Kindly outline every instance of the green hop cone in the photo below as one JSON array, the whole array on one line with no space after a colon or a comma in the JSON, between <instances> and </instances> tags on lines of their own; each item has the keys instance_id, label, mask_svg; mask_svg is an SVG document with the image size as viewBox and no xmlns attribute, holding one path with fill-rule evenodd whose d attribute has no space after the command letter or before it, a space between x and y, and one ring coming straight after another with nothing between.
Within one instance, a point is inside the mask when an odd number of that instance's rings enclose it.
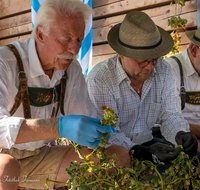
<instances>
[{"instance_id":1,"label":"green hop cone","mask_svg":"<svg viewBox=\"0 0 200 190\"><path fill-rule=\"evenodd\" d=\"M114 110L109 107L103 106L101 106L101 109L104 110L104 118L101 119L101 125L107 126L111 126L115 128L118 120L117 118L118 118L114 111ZM100 144L99 145L100 147L104 147L106 143L106 139L109 134L110 136L110 133L105 133L107 134L103 134L101 138L102 140Z\"/></svg>"}]
</instances>

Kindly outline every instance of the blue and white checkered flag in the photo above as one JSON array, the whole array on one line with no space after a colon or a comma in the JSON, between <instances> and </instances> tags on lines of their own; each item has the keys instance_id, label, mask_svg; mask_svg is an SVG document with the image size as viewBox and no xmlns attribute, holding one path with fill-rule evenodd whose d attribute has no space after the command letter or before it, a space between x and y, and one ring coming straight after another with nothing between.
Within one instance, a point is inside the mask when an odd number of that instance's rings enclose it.
<instances>
[{"instance_id":1,"label":"blue and white checkered flag","mask_svg":"<svg viewBox=\"0 0 200 190\"><path fill-rule=\"evenodd\" d=\"M82 43L82 45L79 52L78 57L78 61L79 61L82 68L82 70L83 74L87 75L90 71L92 68L92 15L90 15L90 18L87 24L85 33L85 37ZM31 0L31 4L32 22L32 28L34 28L34 26L36 18L37 13L41 4L45 2L47 0ZM79 0L86 4L90 6L92 9L92 0Z\"/></svg>"}]
</instances>

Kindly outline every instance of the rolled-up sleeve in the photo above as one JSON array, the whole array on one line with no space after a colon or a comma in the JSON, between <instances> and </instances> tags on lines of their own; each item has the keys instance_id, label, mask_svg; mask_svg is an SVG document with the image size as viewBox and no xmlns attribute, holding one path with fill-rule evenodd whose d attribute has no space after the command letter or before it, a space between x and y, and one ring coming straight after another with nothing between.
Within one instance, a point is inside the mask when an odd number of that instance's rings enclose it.
<instances>
[{"instance_id":1,"label":"rolled-up sleeve","mask_svg":"<svg viewBox=\"0 0 200 190\"><path fill-rule=\"evenodd\" d=\"M18 134L19 129L21 125L24 120L24 118L15 117L11 117L5 116L0 120L0 148L7 148L9 149L15 144L16 138Z\"/></svg>"},{"instance_id":2,"label":"rolled-up sleeve","mask_svg":"<svg viewBox=\"0 0 200 190\"><path fill-rule=\"evenodd\" d=\"M17 91L17 88L15 87L15 83L11 82L15 76L8 64L1 58L0 61L0 148L10 148L15 144L16 138L18 134L19 129L24 119L25 118L15 117L11 117L9 112L8 109L11 98L13 104L15 96L13 94L13 92Z\"/></svg>"}]
</instances>

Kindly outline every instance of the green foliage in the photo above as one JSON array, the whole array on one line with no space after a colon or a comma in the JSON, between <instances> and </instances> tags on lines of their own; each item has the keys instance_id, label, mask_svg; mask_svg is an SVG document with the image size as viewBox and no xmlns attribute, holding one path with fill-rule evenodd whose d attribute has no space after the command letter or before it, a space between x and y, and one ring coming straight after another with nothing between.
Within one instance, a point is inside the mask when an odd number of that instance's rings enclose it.
<instances>
[{"instance_id":1,"label":"green foliage","mask_svg":"<svg viewBox=\"0 0 200 190\"><path fill-rule=\"evenodd\" d=\"M103 106L100 108L104 110L104 118L101 119L101 125L108 126L113 126L115 129L118 119L117 121L117 116L114 111L115 110L113 110L109 107L106 108L106 106ZM104 147L106 143L106 137L110 134L106 133L108 134L103 134L101 138L102 140L100 144L99 145L100 147Z\"/></svg>"},{"instance_id":2,"label":"green foliage","mask_svg":"<svg viewBox=\"0 0 200 190\"><path fill-rule=\"evenodd\" d=\"M170 26L173 30L171 34L172 37L174 41L174 45L170 53L169 52L169 56L177 54L178 52L179 54L179 46L181 39L181 37L177 32L178 29L184 29L186 28L187 20L180 17L181 11L182 11L182 7L185 6L186 0L172 0L170 4L171 5L173 5L173 2L175 2L175 15L168 19L168 26ZM167 55L163 57L165 58L168 57L168 55Z\"/></svg>"},{"instance_id":3,"label":"green foliage","mask_svg":"<svg viewBox=\"0 0 200 190\"><path fill-rule=\"evenodd\" d=\"M168 26L172 27L171 28L171 29L176 30L176 29L180 29L184 28L185 29L187 23L187 19L183 19L179 16L173 16L169 19L168 20Z\"/></svg>"},{"instance_id":4,"label":"green foliage","mask_svg":"<svg viewBox=\"0 0 200 190\"><path fill-rule=\"evenodd\" d=\"M83 162L79 163L76 161L72 161L70 165L66 170L69 176L69 180L66 182L62 182L54 181L48 178L46 180L45 188L48 189L47 182L53 182L65 184L67 190L146 190L144 189L152 190L173 190L175 185L177 184L181 187L188 188L191 183L194 190L198 190L200 185L200 164L196 156L190 160L187 154L182 151L176 159L172 161L172 165L162 174L158 172L157 168L158 164L162 164L154 155L154 159L159 163L155 164L147 160L139 160L134 157L134 153L133 149L130 153L131 157L131 166L127 167L121 166L119 161L116 155L114 153L112 156L107 152L105 148L99 147L90 154L85 156L80 154L81 146L75 143L71 142L75 148ZM117 118L114 112L115 111L108 107L106 109L104 106L104 119L101 120L102 124L107 125L111 125L115 127L117 122ZM98 164L96 164L89 158L92 156L97 157L99 160ZM111 173L111 169L115 171Z\"/></svg>"}]
</instances>

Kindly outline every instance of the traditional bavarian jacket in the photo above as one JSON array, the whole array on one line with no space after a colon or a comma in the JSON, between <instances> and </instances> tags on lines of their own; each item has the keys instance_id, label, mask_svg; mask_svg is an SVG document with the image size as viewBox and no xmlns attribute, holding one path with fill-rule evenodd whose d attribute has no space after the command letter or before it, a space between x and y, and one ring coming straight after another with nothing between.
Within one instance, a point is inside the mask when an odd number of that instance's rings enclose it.
<instances>
[{"instance_id":1,"label":"traditional bavarian jacket","mask_svg":"<svg viewBox=\"0 0 200 190\"><path fill-rule=\"evenodd\" d=\"M182 113L184 117L188 122L188 123L195 124L200 124L200 78L193 66L188 55L187 48L185 51L175 55L180 61L182 65L183 71L184 85L186 89L186 98L185 107L182 111ZM180 72L179 67L176 61L170 58L166 58L165 60L171 65L173 72L174 75L176 79L176 90L177 94L180 94ZM179 99L180 100L180 104L181 104L181 100Z\"/></svg>"},{"instance_id":2,"label":"traditional bavarian jacket","mask_svg":"<svg viewBox=\"0 0 200 190\"><path fill-rule=\"evenodd\" d=\"M46 143L50 142L52 140L39 141L21 144L14 145L18 134L19 129L24 119L22 103L12 117L9 112L13 105L15 100L15 97L18 91L19 82L18 75L17 63L16 59L14 55L6 46L0 48L0 148L9 148L14 147L20 150L26 149L31 151L43 146ZM65 115L84 115L94 117L96 117L96 111L95 109L88 99L87 89L84 77L82 73L82 70L78 61L74 60L70 65L67 71L68 79L66 85L66 89L64 101L64 109ZM34 39L31 38L22 43L18 41L11 42L18 50L20 54L23 64L25 73L26 73L28 87L45 88L52 88L59 84L64 72L63 70L59 70L55 69L53 75L51 79L45 74L41 66L36 50L35 43ZM52 108L52 104L40 107L30 106L31 110L31 117L34 118L42 118L40 119L50 118ZM37 98L36 98L39 102L44 103L48 100L48 94L39 93ZM59 110L57 117L63 116ZM54 106L57 107L57 101Z\"/></svg>"}]
</instances>

